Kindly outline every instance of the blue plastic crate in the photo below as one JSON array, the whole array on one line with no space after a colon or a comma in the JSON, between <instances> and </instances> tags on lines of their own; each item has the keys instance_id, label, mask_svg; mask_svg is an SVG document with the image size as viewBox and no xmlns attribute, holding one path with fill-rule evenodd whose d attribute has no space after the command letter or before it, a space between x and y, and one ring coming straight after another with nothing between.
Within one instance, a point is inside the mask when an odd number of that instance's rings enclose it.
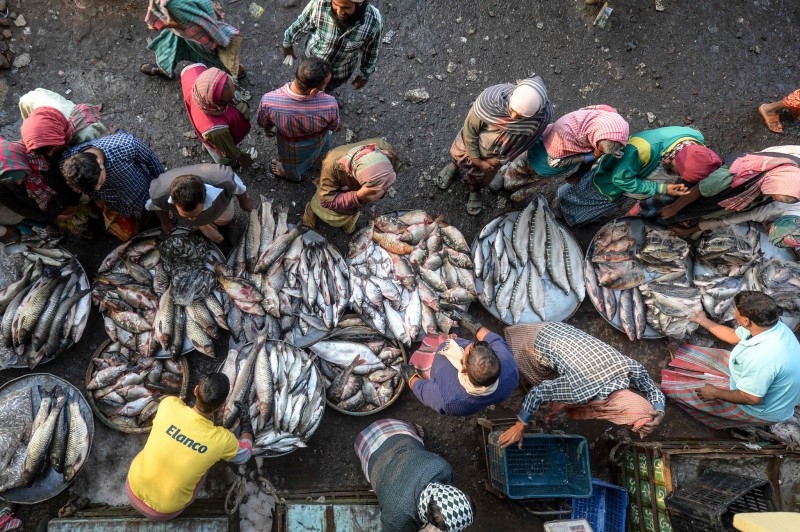
<instances>
[{"instance_id":1,"label":"blue plastic crate","mask_svg":"<svg viewBox=\"0 0 800 532\"><path fill-rule=\"evenodd\" d=\"M502 431L494 431L489 434L487 449L489 456L490 472L490 480L493 487L512 499L557 498L565 497L590 497L592 492L588 445L585 437L573 435L525 434L522 450L516 444L503 450L497 443Z\"/></svg>"},{"instance_id":2,"label":"blue plastic crate","mask_svg":"<svg viewBox=\"0 0 800 532\"><path fill-rule=\"evenodd\" d=\"M595 532L626 532L626 512L628 500L627 490L618 486L596 479L592 479L592 496L588 498L575 498L571 503L573 510L571 519L587 519Z\"/></svg>"}]
</instances>

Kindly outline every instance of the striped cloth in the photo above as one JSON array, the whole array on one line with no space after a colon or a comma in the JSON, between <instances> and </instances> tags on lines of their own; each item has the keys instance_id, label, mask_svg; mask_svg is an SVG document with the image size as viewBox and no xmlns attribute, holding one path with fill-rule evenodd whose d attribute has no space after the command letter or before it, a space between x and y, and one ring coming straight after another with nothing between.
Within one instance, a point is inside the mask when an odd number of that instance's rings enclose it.
<instances>
[{"instance_id":1,"label":"striped cloth","mask_svg":"<svg viewBox=\"0 0 800 532\"><path fill-rule=\"evenodd\" d=\"M609 140L621 143L624 147L627 142L629 134L629 126L627 122L614 108L607 105L597 105L583 108L565 115L560 118L546 129L542 137L542 141L548 155L553 158L559 159L573 155L594 152L601 140Z\"/></svg>"},{"instance_id":2,"label":"striped cloth","mask_svg":"<svg viewBox=\"0 0 800 532\"><path fill-rule=\"evenodd\" d=\"M192 88L192 100L202 111L209 115L215 116L223 114L227 108L229 104L220 104L220 98L227 82L229 77L223 70L213 67L205 70L196 79Z\"/></svg>"},{"instance_id":3,"label":"striped cloth","mask_svg":"<svg viewBox=\"0 0 800 532\"><path fill-rule=\"evenodd\" d=\"M383 23L381 14L375 6L367 5L362 18L351 27L342 26L334 17L330 0L311 0L294 23L289 26L284 33L282 47L288 48L298 41L303 33L309 34L305 49L305 57L313 57L327 61L331 64L333 80L347 80L358 67L360 76L366 81L374 71L380 45Z\"/></svg>"},{"instance_id":4,"label":"striped cloth","mask_svg":"<svg viewBox=\"0 0 800 532\"><path fill-rule=\"evenodd\" d=\"M594 185L593 181L594 169L588 173L575 185L565 184L558 188L557 195L562 215L568 225L573 226L581 225L596 221L610 215L627 203L633 203L631 199L621 195L612 200L600 193Z\"/></svg>"},{"instance_id":5,"label":"striped cloth","mask_svg":"<svg viewBox=\"0 0 800 532\"><path fill-rule=\"evenodd\" d=\"M354 446L356 454L361 464L365 476L369 482L368 466L372 454L390 438L397 435L403 435L410 436L423 443L412 424L394 419L382 419L374 422L356 436Z\"/></svg>"},{"instance_id":6,"label":"striped cloth","mask_svg":"<svg viewBox=\"0 0 800 532\"><path fill-rule=\"evenodd\" d=\"M675 356L669 365L672 369L663 369L661 387L666 396L697 420L714 429L724 429L752 425L766 425L774 423L754 417L747 413L737 404L719 400L705 401L698 396L697 389L706 384L711 384L722 389L730 389L730 373L728 367L729 351L725 350L684 344L676 351Z\"/></svg>"},{"instance_id":7,"label":"striped cloth","mask_svg":"<svg viewBox=\"0 0 800 532\"><path fill-rule=\"evenodd\" d=\"M168 28L183 38L193 41L210 50L216 50L217 46L226 47L230 44L232 38L240 33L238 29L222 21L217 15L211 0L151 0L145 18L145 22L157 30Z\"/></svg>"},{"instance_id":8,"label":"striped cloth","mask_svg":"<svg viewBox=\"0 0 800 532\"><path fill-rule=\"evenodd\" d=\"M44 157L28 152L22 142L7 141L0 136L0 180L16 184L23 183L29 198L35 202L37 207L43 212L47 212L50 201L58 194L45 181L44 174L50 168Z\"/></svg>"}]
</instances>

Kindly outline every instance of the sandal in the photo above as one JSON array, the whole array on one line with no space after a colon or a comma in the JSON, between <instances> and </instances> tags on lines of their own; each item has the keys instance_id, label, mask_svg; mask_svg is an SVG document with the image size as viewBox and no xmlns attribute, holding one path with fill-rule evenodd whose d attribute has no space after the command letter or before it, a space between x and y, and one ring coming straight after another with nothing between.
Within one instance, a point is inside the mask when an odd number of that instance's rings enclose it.
<instances>
[{"instance_id":1,"label":"sandal","mask_svg":"<svg viewBox=\"0 0 800 532\"><path fill-rule=\"evenodd\" d=\"M453 180L459 168L452 162L445 167L440 171L435 180L437 187L445 191L449 187Z\"/></svg>"},{"instance_id":2,"label":"sandal","mask_svg":"<svg viewBox=\"0 0 800 532\"><path fill-rule=\"evenodd\" d=\"M140 66L140 72L150 76L161 77L168 79L172 79L170 75L160 67L156 64L152 63L145 63Z\"/></svg>"},{"instance_id":3,"label":"sandal","mask_svg":"<svg viewBox=\"0 0 800 532\"><path fill-rule=\"evenodd\" d=\"M482 209L482 203L480 195L480 192L470 192L469 195L468 201L466 204L466 209L469 214L475 216L481 213Z\"/></svg>"},{"instance_id":4,"label":"sandal","mask_svg":"<svg viewBox=\"0 0 800 532\"><path fill-rule=\"evenodd\" d=\"M763 109L767 104L763 104L759 106L758 110L764 121L767 128L774 133L778 133L779 134L783 133L783 128L778 114L769 114Z\"/></svg>"}]
</instances>

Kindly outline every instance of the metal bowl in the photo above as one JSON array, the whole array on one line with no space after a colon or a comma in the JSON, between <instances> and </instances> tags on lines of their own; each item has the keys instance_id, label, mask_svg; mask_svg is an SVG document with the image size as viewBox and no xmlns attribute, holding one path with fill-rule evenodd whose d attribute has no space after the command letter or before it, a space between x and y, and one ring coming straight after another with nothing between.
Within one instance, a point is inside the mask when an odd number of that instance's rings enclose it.
<instances>
[{"instance_id":1,"label":"metal bowl","mask_svg":"<svg viewBox=\"0 0 800 532\"><path fill-rule=\"evenodd\" d=\"M124 433L133 434L145 434L150 432L152 428L152 423L148 426L136 428L123 427L116 424L107 417L97 406L92 395L91 391L88 391L88 386L91 381L94 374L95 365L93 361L94 358L100 358L107 347L113 343L111 340L106 340L94 353L89 362L85 376L86 399L92 411L102 423L110 428ZM183 376L180 395L182 397L187 395L189 382L189 366L185 356L179 356L176 361L181 365Z\"/></svg>"},{"instance_id":2,"label":"metal bowl","mask_svg":"<svg viewBox=\"0 0 800 532\"><path fill-rule=\"evenodd\" d=\"M359 336L357 340L348 335L347 339L353 341L364 340L362 341L377 340L379 339L388 341L392 346L400 349L403 362L407 364L407 353L403 344L395 339L389 337L369 327L363 327L356 326L343 329L336 329L322 340L336 340L342 337L345 330L351 333L353 329L363 329L364 336ZM327 394L326 392L325 400L328 406L336 411L346 415L361 417L375 414L384 410L396 402L406 385L405 380L401 378L392 398L380 407L366 412L355 412L342 409L327 399Z\"/></svg>"},{"instance_id":3,"label":"metal bowl","mask_svg":"<svg viewBox=\"0 0 800 532\"><path fill-rule=\"evenodd\" d=\"M574 291L570 290L569 294L564 294L563 290L553 283L547 271L541 278L545 293L545 307L546 321L565 321L572 317L579 307L582 301ZM512 210L491 219L489 223L499 218L503 219L504 235L510 239L513 233L513 224L505 224L506 220L515 219L523 210ZM518 324L539 323L543 321L529 305L522 314ZM487 306L479 297L478 302L495 318L507 325L514 325L510 319L510 313L506 315L507 319L501 318L494 302ZM579 249L581 246L566 226L556 221L564 236L570 239ZM482 231L478 231L471 245L471 249L473 260L480 242L478 236ZM475 275L476 292L481 293L484 285L483 280Z\"/></svg>"},{"instance_id":4,"label":"metal bowl","mask_svg":"<svg viewBox=\"0 0 800 532\"><path fill-rule=\"evenodd\" d=\"M95 432L92 411L86 399L77 387L66 381L54 375L46 373L35 373L26 375L10 381L0 387L0 406L6 396L24 389L29 389L36 385L40 385L51 389L57 385L72 392L78 399L81 413L86 422L89 435L89 447L86 455L90 454ZM53 468L48 465L45 477L39 477L31 486L16 488L0 493L0 500L18 504L37 504L53 498L69 486L72 482L65 482L62 474L57 473ZM32 411L36 412L39 406L38 402L34 398Z\"/></svg>"}]
</instances>

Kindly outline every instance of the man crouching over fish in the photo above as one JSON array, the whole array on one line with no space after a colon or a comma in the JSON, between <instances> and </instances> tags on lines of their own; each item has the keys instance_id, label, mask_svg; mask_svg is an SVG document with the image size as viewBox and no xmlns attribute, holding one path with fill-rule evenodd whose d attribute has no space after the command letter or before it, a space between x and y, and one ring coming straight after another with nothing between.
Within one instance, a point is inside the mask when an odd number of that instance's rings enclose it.
<instances>
[{"instance_id":1,"label":"man crouching over fish","mask_svg":"<svg viewBox=\"0 0 800 532\"><path fill-rule=\"evenodd\" d=\"M150 183L150 198L145 205L146 210L155 211L161 223L162 231L166 233L172 230L179 221L201 231L212 242L221 243L224 239L217 228L229 224L233 219L235 212L232 200L236 197L241 208L248 213L254 208L254 204L247 194L246 187L240 178L230 167L218 164L199 164L173 169L162 174Z\"/></svg>"},{"instance_id":2,"label":"man crouching over fish","mask_svg":"<svg viewBox=\"0 0 800 532\"><path fill-rule=\"evenodd\" d=\"M474 505L468 496L453 486L453 470L449 463L439 456L426 450L424 446L424 433L421 427L395 419L383 419L373 423L356 436L354 448L364 473L378 499L381 511L381 532L430 532L437 531L460 532L472 525L475 509Z\"/></svg>"},{"instance_id":3,"label":"man crouching over fish","mask_svg":"<svg viewBox=\"0 0 800 532\"><path fill-rule=\"evenodd\" d=\"M675 369L663 369L662 374L662 388L667 396L696 419L713 428L719 429L772 424L792 419L796 405L800 402L800 344L791 329L779 320L781 310L770 296L758 291L741 291L734 298L734 319L737 325L736 329L713 322L701 311L691 319L720 340L735 346L732 351L685 344L679 348L670 364Z\"/></svg>"},{"instance_id":4,"label":"man crouching over fish","mask_svg":"<svg viewBox=\"0 0 800 532\"><path fill-rule=\"evenodd\" d=\"M619 425L628 425L643 438L651 433L664 419L665 397L640 363L622 354L607 344L576 328L561 322L545 322L538 324L519 325L506 328L505 335L525 381L532 387L524 400L516 423L499 437L499 443L504 448L522 440L525 427L542 404L552 403L549 418L564 410L574 419L603 419ZM646 394L647 400L628 389L631 384Z\"/></svg>"},{"instance_id":5,"label":"man crouching over fish","mask_svg":"<svg viewBox=\"0 0 800 532\"><path fill-rule=\"evenodd\" d=\"M323 160L317 192L307 204L303 217L303 223L314 228L318 219L334 227L340 227L348 234L353 233L362 208L381 199L396 180L396 173L399 169L400 163L397 153L390 144L379 138L373 138L361 142L341 146L330 151Z\"/></svg>"},{"instance_id":6,"label":"man crouching over fish","mask_svg":"<svg viewBox=\"0 0 800 532\"><path fill-rule=\"evenodd\" d=\"M195 406L190 408L178 397L168 397L162 400L154 419L152 429L144 448L134 459L130 467L126 484L127 495L132 507L148 518L157 521L165 521L177 517L198 495L208 470L220 460L238 464L245 463L251 456L253 433L248 411L241 403L237 403L240 419L241 437L238 441L232 432L222 427L215 426L212 420L216 412L224 405L230 389L228 378L223 373L212 373L202 378L194 390Z\"/></svg>"},{"instance_id":7,"label":"man crouching over fish","mask_svg":"<svg viewBox=\"0 0 800 532\"><path fill-rule=\"evenodd\" d=\"M474 334L478 341L472 342L456 337L448 339L446 335L428 336L423 340L423 346L411 357L411 362L422 374L415 372L407 376L410 388L421 402L441 414L457 416L468 416L506 400L517 386L519 377L516 363L506 342L497 334L492 332L466 314L452 313L465 329Z\"/></svg>"}]
</instances>

